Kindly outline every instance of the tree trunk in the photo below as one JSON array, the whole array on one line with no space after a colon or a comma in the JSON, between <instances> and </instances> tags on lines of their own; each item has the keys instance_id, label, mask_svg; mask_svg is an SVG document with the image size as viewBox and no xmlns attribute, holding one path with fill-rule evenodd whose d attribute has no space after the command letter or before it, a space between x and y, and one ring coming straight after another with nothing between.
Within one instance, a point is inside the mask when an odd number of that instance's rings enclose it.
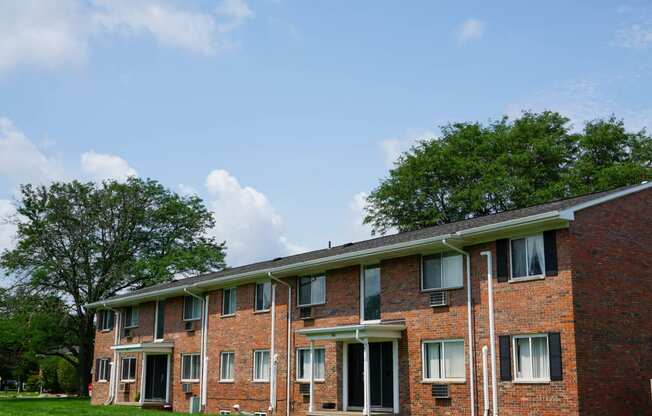
<instances>
[{"instance_id":1,"label":"tree trunk","mask_svg":"<svg viewBox=\"0 0 652 416\"><path fill-rule=\"evenodd\" d=\"M79 392L81 397L89 397L88 385L91 380L91 372L93 360L94 340L95 333L92 318L90 321L86 315L81 319L80 326L80 341L78 358L77 371L79 386Z\"/></svg>"}]
</instances>

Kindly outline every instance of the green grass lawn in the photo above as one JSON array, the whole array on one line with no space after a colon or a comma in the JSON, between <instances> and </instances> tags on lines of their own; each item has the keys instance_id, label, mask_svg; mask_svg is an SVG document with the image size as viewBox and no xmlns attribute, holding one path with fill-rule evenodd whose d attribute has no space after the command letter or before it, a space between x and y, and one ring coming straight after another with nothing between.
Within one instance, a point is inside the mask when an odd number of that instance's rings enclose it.
<instances>
[{"instance_id":1,"label":"green grass lawn","mask_svg":"<svg viewBox=\"0 0 652 416\"><path fill-rule=\"evenodd\" d=\"M124 415L128 416L132 415L153 416L180 415L183 413L176 413L151 410L143 410L138 407L124 406L91 406L89 400L83 399L64 398L60 399L54 398L46 398L42 399L36 398L0 399L0 416L48 416L52 415L59 416L67 415L76 416L109 416Z\"/></svg>"}]
</instances>

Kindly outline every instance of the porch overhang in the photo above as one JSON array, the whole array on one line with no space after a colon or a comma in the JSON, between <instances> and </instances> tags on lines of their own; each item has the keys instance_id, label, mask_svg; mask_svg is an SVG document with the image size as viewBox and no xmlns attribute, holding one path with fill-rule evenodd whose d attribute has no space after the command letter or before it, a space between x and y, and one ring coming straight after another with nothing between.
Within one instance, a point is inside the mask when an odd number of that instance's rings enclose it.
<instances>
[{"instance_id":1,"label":"porch overhang","mask_svg":"<svg viewBox=\"0 0 652 416\"><path fill-rule=\"evenodd\" d=\"M169 342L146 342L144 343L125 344L115 345L111 346L111 349L120 352L139 352L156 353L167 354L172 352L175 343Z\"/></svg>"},{"instance_id":2,"label":"porch overhang","mask_svg":"<svg viewBox=\"0 0 652 416\"><path fill-rule=\"evenodd\" d=\"M305 336L311 341L324 340L340 341L365 339L370 340L392 340L402 338L402 333L406 328L405 323L362 323L364 324L317 328L306 328L297 330L296 333Z\"/></svg>"}]
</instances>

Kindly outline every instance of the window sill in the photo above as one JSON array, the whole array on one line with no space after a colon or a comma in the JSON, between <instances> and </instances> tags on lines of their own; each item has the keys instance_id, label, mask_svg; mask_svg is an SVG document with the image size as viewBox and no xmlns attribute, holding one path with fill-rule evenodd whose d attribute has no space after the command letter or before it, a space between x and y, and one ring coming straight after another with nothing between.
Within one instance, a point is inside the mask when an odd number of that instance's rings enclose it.
<instances>
[{"instance_id":1,"label":"window sill","mask_svg":"<svg viewBox=\"0 0 652 416\"><path fill-rule=\"evenodd\" d=\"M104 333L112 332L114 330L112 329L100 329L99 332Z\"/></svg>"},{"instance_id":2,"label":"window sill","mask_svg":"<svg viewBox=\"0 0 652 416\"><path fill-rule=\"evenodd\" d=\"M296 382L298 384L307 384L311 382L307 379L297 379ZM325 379L316 379L315 378L314 383L319 384L321 384L325 383Z\"/></svg>"},{"instance_id":3,"label":"window sill","mask_svg":"<svg viewBox=\"0 0 652 416\"><path fill-rule=\"evenodd\" d=\"M538 275L534 276L531 276L515 278L510 278L507 283L516 283L532 281L543 280L545 279L545 275Z\"/></svg>"},{"instance_id":4,"label":"window sill","mask_svg":"<svg viewBox=\"0 0 652 416\"><path fill-rule=\"evenodd\" d=\"M462 286L449 287L443 288L423 289L421 289L421 292L424 293L437 292L446 291L459 290L464 288L463 284Z\"/></svg>"},{"instance_id":5,"label":"window sill","mask_svg":"<svg viewBox=\"0 0 652 416\"><path fill-rule=\"evenodd\" d=\"M465 384L467 380L463 379L435 379L431 380L421 380L422 385L423 384Z\"/></svg>"},{"instance_id":6,"label":"window sill","mask_svg":"<svg viewBox=\"0 0 652 416\"><path fill-rule=\"evenodd\" d=\"M513 380L512 383L515 384L549 384L552 382L549 380Z\"/></svg>"},{"instance_id":7,"label":"window sill","mask_svg":"<svg viewBox=\"0 0 652 416\"><path fill-rule=\"evenodd\" d=\"M298 309L299 308L311 307L318 306L322 306L326 304L325 300L324 302L319 303L315 303L302 305L297 304L296 308Z\"/></svg>"},{"instance_id":8,"label":"window sill","mask_svg":"<svg viewBox=\"0 0 652 416\"><path fill-rule=\"evenodd\" d=\"M252 380L252 383L267 384L269 384L269 380Z\"/></svg>"},{"instance_id":9,"label":"window sill","mask_svg":"<svg viewBox=\"0 0 652 416\"><path fill-rule=\"evenodd\" d=\"M265 309L263 310L254 310L253 314L261 314L270 313L271 311L271 309Z\"/></svg>"},{"instance_id":10,"label":"window sill","mask_svg":"<svg viewBox=\"0 0 652 416\"><path fill-rule=\"evenodd\" d=\"M235 312L234 314L224 314L220 315L220 318L231 318L236 316Z\"/></svg>"},{"instance_id":11,"label":"window sill","mask_svg":"<svg viewBox=\"0 0 652 416\"><path fill-rule=\"evenodd\" d=\"M182 379L181 382L183 384L194 384L199 383L199 379L194 380L196 379L186 380Z\"/></svg>"},{"instance_id":12,"label":"window sill","mask_svg":"<svg viewBox=\"0 0 652 416\"><path fill-rule=\"evenodd\" d=\"M126 326L122 328L124 329L135 329L139 327L137 326L132 326L126 327Z\"/></svg>"},{"instance_id":13,"label":"window sill","mask_svg":"<svg viewBox=\"0 0 652 416\"><path fill-rule=\"evenodd\" d=\"M183 322L196 321L200 321L201 319L201 317L197 317L199 318L184 319L182 320Z\"/></svg>"},{"instance_id":14,"label":"window sill","mask_svg":"<svg viewBox=\"0 0 652 416\"><path fill-rule=\"evenodd\" d=\"M218 382L222 384L233 384L236 382L233 380L219 380Z\"/></svg>"},{"instance_id":15,"label":"window sill","mask_svg":"<svg viewBox=\"0 0 652 416\"><path fill-rule=\"evenodd\" d=\"M98 380L97 383L99 383L103 384L108 383L108 380Z\"/></svg>"},{"instance_id":16,"label":"window sill","mask_svg":"<svg viewBox=\"0 0 652 416\"><path fill-rule=\"evenodd\" d=\"M135 383L135 379L131 379L129 380L120 380L120 383L126 383L130 384Z\"/></svg>"}]
</instances>

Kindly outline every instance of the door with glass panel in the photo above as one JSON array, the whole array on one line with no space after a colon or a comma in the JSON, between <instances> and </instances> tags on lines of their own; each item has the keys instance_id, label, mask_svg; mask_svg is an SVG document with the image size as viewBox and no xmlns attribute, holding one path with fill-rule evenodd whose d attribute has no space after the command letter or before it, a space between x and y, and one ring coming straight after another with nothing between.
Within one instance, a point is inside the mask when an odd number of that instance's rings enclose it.
<instances>
[{"instance_id":1,"label":"door with glass panel","mask_svg":"<svg viewBox=\"0 0 652 416\"><path fill-rule=\"evenodd\" d=\"M369 360L371 404L372 408L381 409L393 409L393 346L392 342L375 342L369 344ZM362 408L364 405L364 382L363 378L364 360L364 348L363 344L357 343L352 343L348 345L347 359L348 395L348 406L352 408Z\"/></svg>"}]
</instances>

